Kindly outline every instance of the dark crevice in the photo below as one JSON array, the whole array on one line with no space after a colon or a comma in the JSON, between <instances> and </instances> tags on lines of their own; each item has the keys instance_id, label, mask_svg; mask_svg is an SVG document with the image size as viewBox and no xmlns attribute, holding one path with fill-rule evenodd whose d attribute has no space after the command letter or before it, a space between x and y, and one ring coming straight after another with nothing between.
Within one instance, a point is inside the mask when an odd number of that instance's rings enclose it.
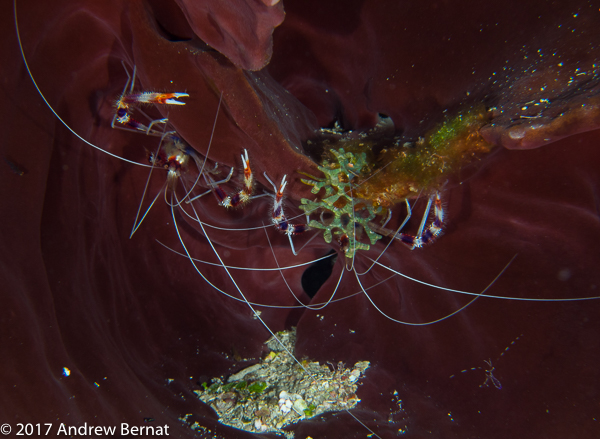
<instances>
[{"instance_id":1,"label":"dark crevice","mask_svg":"<svg viewBox=\"0 0 600 439\"><path fill-rule=\"evenodd\" d=\"M195 35L183 12L177 3L172 0L163 1L159 0L148 0L148 5L156 24L156 30L165 39L172 42L185 41L189 41L193 39Z\"/></svg>"},{"instance_id":2,"label":"dark crevice","mask_svg":"<svg viewBox=\"0 0 600 439\"><path fill-rule=\"evenodd\" d=\"M321 287L328 279L331 276L335 262L337 258L337 251L332 250L325 256L328 256L314 263L305 270L301 278L301 283L305 293L310 297L313 298Z\"/></svg>"}]
</instances>

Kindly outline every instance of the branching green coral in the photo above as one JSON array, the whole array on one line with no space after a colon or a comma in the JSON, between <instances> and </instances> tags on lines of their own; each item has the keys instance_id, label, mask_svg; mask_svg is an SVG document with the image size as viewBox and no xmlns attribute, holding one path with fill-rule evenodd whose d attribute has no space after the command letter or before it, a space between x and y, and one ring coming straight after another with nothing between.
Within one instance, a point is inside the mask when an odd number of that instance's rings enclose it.
<instances>
[{"instance_id":1,"label":"branching green coral","mask_svg":"<svg viewBox=\"0 0 600 439\"><path fill-rule=\"evenodd\" d=\"M310 227L324 230L324 238L327 243L332 242L332 234L338 236L347 257L352 258L356 250L368 250L370 245L357 240L356 234L359 224L367 235L372 246L381 236L370 228L369 224L382 210L381 206L374 207L371 202L353 198L353 187L367 165L366 153L353 154L342 149L330 151L336 161L324 160L323 165L317 168L326 176L322 179L315 178L310 180L302 179L303 183L313 186L312 193L317 195L323 188L326 194L320 199L310 200L302 198L300 208L307 214L322 212L329 212L334 215L332 220L318 221L313 219L309 223ZM347 238L347 244L343 243Z\"/></svg>"}]
</instances>

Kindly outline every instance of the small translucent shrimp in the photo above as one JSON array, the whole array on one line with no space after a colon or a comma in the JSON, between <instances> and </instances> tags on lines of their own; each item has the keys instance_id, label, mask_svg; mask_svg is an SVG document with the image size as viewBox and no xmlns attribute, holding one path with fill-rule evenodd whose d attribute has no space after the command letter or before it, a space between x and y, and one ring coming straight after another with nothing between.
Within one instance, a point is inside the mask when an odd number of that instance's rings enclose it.
<instances>
[{"instance_id":1,"label":"small translucent shrimp","mask_svg":"<svg viewBox=\"0 0 600 439\"><path fill-rule=\"evenodd\" d=\"M366 315L371 320L385 320L386 327L425 326L439 323L463 312L478 298L529 300L524 298L504 297L490 294L490 290L504 274L514 258L501 270L504 261L492 266L499 274L486 280L487 286L480 285L471 291L447 288L446 280L426 282L406 275L404 264L412 258L421 257L400 246L390 255L391 246L402 243L412 249L420 248L437 240L446 226L446 211L441 200L440 191L426 191L427 205L417 232L413 234L404 228L413 211L409 200L415 199L403 194L397 195L392 205L406 203L407 216L398 227L393 230L385 228L391 217L392 206L380 210L373 202L371 210L360 211L361 196L370 192L368 181L360 181L356 168L340 179L347 181L347 211L339 215L339 224L344 227L344 232L335 234L340 248L334 245L335 253L318 258L308 251L301 249L296 251L292 238L309 230L308 224L293 224L284 211L284 202L291 212L293 200L284 198L284 190L289 187L286 174L278 186L264 173L273 190L269 204L257 202L258 207L263 209L263 216L242 215L240 211L220 209L220 216L242 218L244 228L226 227L217 221L208 224L210 216L200 208L215 201L201 198L212 191L221 207L240 207L260 195L255 195L256 184L247 149L241 156L245 180L240 190L228 192L225 187L233 175L233 167L225 179L219 180L205 169L209 153L202 157L175 131L170 131L167 118L140 122L137 117L144 103L182 105L177 99L188 96L184 93L166 94L134 93L135 68L128 80L117 102L111 126L161 138L158 147L151 155L149 179L155 169L166 171L166 181L138 222L148 186L147 182L132 232L136 231L159 195L163 194L170 212L170 221L183 250L178 253L187 259L199 276L207 282L210 288L234 301L243 303L254 317L277 339L276 327L261 313L261 309L280 310L282 315L293 310L305 310L314 311L355 298L351 306L345 306L347 312L354 313L358 303L362 308L376 311ZM410 314L410 318L402 318L400 312L413 304L403 303L397 307L382 305L382 291L400 300L409 295L411 301L429 301L430 297L418 297L400 284L400 277L451 296L466 295L470 297L465 305L455 305L454 301L438 314ZM299 286L300 274L317 261L325 261L340 273L319 292L314 301L300 300L306 294ZM272 246L268 228L274 228L286 235L297 262L282 262L283 252L290 255L284 240L285 248L278 253L277 245ZM273 299L253 300L252 294L268 287L273 296L283 290L287 300L294 300L293 305L281 305ZM253 233L264 233L273 257L271 262L267 252L243 244ZM180 212L194 220L195 231L182 234ZM194 254L190 245L196 239L206 241L203 253ZM367 229L381 236L368 244L361 241ZM238 250L220 242L220 238L229 243L237 238L236 233L243 237ZM326 222L326 215L307 208L304 214L319 217L322 227ZM374 349L358 341L349 348L371 353ZM493 364L489 361L486 375L496 387ZM192 191L197 191L199 178L204 178L203 194L191 197ZM235 266L227 256L235 252L243 262ZM255 272L261 275L240 280L239 272ZM354 414L348 411L374 437L380 437ZM185 176L187 172L196 178L191 187L187 186ZM331 207L343 210L343 205L332 200ZM81 139L58 115L45 101L62 123ZM288 351L301 369L304 363ZM271 225L258 225L268 215ZM563 301L594 299L589 297L570 298ZM392 288L385 289L380 286L396 281ZM435 254L435 247L430 247L424 253ZM352 333L353 329L346 327L337 329ZM381 235L390 238L385 246ZM170 258L173 264L180 265L176 258ZM156 129L156 124L162 124L162 131ZM253 279L255 283L245 283L245 279ZM361 247L370 246L363 251L356 251ZM111 154L101 148L90 145L106 153ZM316 185L321 184L322 180L315 179ZM421 199L416 210L425 202ZM396 355L403 349L398 345ZM368 325L370 321L356 323ZM209 292L200 288L202 294ZM305 320L310 322L308 312ZM368 267L363 272L359 267ZM183 197L180 184L185 192ZM433 214L429 213L433 204ZM298 282L287 281L292 278Z\"/></svg>"}]
</instances>

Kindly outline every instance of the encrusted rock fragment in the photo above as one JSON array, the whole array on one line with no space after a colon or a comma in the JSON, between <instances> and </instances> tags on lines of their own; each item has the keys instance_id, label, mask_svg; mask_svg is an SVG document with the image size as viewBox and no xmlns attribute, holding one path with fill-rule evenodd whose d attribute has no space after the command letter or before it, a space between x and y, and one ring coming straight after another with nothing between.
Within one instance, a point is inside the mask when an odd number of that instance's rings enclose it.
<instances>
[{"instance_id":1,"label":"encrusted rock fragment","mask_svg":"<svg viewBox=\"0 0 600 439\"><path fill-rule=\"evenodd\" d=\"M357 382L369 366L369 361L362 361L355 364L353 368L347 370L341 362L335 368L306 360L298 363L290 354L294 349L296 339L295 328L290 331L282 331L277 334L279 341L272 337L266 343L271 352L259 363L234 374L224 381L220 378L214 378L210 384L203 383L203 389L195 391L201 400L212 407L219 416L219 421L226 425L252 432L273 432L292 438L294 434L283 429L304 419L317 416L323 413L351 409L361 400L356 395L358 387Z\"/></svg>"}]
</instances>

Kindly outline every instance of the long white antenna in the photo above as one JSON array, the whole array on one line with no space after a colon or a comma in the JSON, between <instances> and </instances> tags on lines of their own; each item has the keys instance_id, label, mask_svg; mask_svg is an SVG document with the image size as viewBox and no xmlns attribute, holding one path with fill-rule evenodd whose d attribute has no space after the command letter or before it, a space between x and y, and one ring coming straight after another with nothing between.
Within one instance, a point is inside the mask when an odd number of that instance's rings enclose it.
<instances>
[{"instance_id":1,"label":"long white antenna","mask_svg":"<svg viewBox=\"0 0 600 439\"><path fill-rule=\"evenodd\" d=\"M42 99L58 120L75 136L88 145L108 155L129 163L139 166L147 167L151 167L151 165L142 164L122 157L101 148L97 146L85 139L71 128L58 114L50 104L42 92L34 78L31 71L24 52L18 26L17 9L16 0L13 0L14 10L14 18L17 37L20 51L29 76Z\"/></svg>"}]
</instances>

